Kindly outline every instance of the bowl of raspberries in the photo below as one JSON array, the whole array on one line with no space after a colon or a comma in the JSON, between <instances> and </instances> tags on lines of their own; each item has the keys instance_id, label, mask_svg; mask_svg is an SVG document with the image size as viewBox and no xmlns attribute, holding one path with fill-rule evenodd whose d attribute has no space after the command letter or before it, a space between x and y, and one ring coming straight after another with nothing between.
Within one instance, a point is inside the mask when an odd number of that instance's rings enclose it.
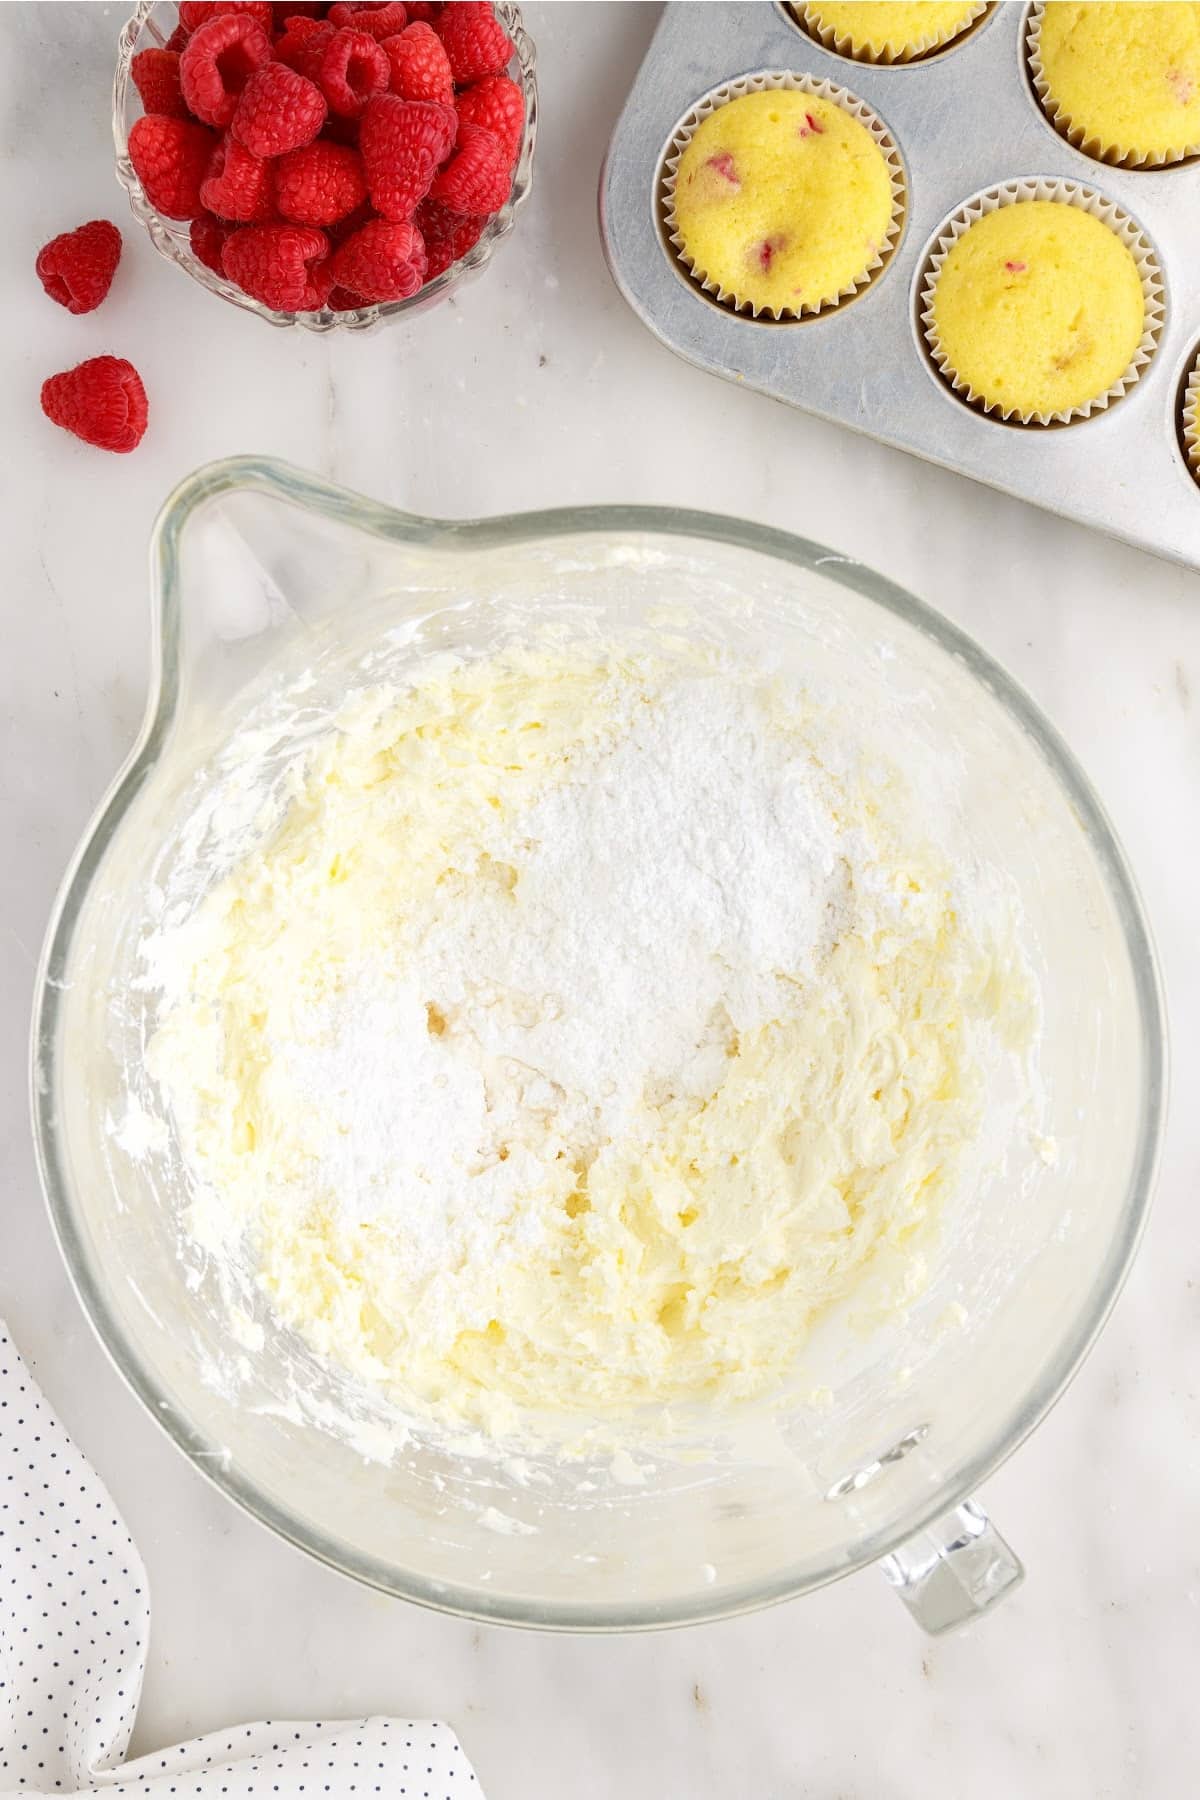
<instances>
[{"instance_id":1,"label":"bowl of raspberries","mask_svg":"<svg viewBox=\"0 0 1200 1800\"><path fill-rule=\"evenodd\" d=\"M158 251L211 291L270 322L316 330L363 329L434 303L486 264L529 190L536 128L535 53L516 6L503 0L386 0L382 3L298 0L143 0L122 33L112 99L118 178Z\"/></svg>"}]
</instances>

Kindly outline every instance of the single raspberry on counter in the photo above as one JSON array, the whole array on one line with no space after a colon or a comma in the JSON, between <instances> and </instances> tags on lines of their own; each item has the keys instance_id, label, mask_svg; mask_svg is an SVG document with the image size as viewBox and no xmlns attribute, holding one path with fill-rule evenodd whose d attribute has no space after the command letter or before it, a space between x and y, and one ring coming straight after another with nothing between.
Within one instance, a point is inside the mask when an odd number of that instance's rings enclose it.
<instances>
[{"instance_id":1,"label":"single raspberry on counter","mask_svg":"<svg viewBox=\"0 0 1200 1800\"><path fill-rule=\"evenodd\" d=\"M42 248L36 260L36 272L46 293L74 315L88 313L100 305L109 291L121 255L122 241L118 228L108 220L94 220L53 239Z\"/></svg>"},{"instance_id":2,"label":"single raspberry on counter","mask_svg":"<svg viewBox=\"0 0 1200 1800\"><path fill-rule=\"evenodd\" d=\"M179 53L166 49L148 48L135 53L130 64L130 74L146 113L181 118L190 116L181 89Z\"/></svg>"},{"instance_id":3,"label":"single raspberry on counter","mask_svg":"<svg viewBox=\"0 0 1200 1800\"><path fill-rule=\"evenodd\" d=\"M270 36L256 18L234 14L223 14L194 29L179 62L183 98L192 114L203 122L222 128L230 123L248 79L272 59Z\"/></svg>"},{"instance_id":4,"label":"single raspberry on counter","mask_svg":"<svg viewBox=\"0 0 1200 1800\"><path fill-rule=\"evenodd\" d=\"M223 245L224 274L247 294L274 309L288 312L317 310L322 306L332 284L328 240L321 230L293 225L246 226L233 232Z\"/></svg>"},{"instance_id":5,"label":"single raspberry on counter","mask_svg":"<svg viewBox=\"0 0 1200 1800\"><path fill-rule=\"evenodd\" d=\"M275 167L274 198L279 213L290 222L321 227L332 225L346 218L362 205L367 195L367 185L361 155L351 147L319 140L280 158Z\"/></svg>"},{"instance_id":6,"label":"single raspberry on counter","mask_svg":"<svg viewBox=\"0 0 1200 1800\"><path fill-rule=\"evenodd\" d=\"M215 149L205 180L200 189L202 203L208 211L227 221L243 223L265 223L276 218L271 165L253 153L230 134Z\"/></svg>"},{"instance_id":7,"label":"single raspberry on counter","mask_svg":"<svg viewBox=\"0 0 1200 1800\"><path fill-rule=\"evenodd\" d=\"M507 151L492 131L462 120L458 128L456 152L435 177L429 190L432 198L443 202L457 212L488 216L498 211L508 197L511 187L512 173Z\"/></svg>"},{"instance_id":8,"label":"single raspberry on counter","mask_svg":"<svg viewBox=\"0 0 1200 1800\"><path fill-rule=\"evenodd\" d=\"M382 302L408 298L419 290L425 278L426 258L422 237L414 224L374 220L345 241L333 254L332 269L335 283L371 302Z\"/></svg>"},{"instance_id":9,"label":"single raspberry on counter","mask_svg":"<svg viewBox=\"0 0 1200 1800\"><path fill-rule=\"evenodd\" d=\"M454 0L443 9L434 24L444 45L456 83L470 83L488 75L503 73L515 49L486 0Z\"/></svg>"},{"instance_id":10,"label":"single raspberry on counter","mask_svg":"<svg viewBox=\"0 0 1200 1800\"><path fill-rule=\"evenodd\" d=\"M121 453L131 452L143 438L148 418L148 403L143 383L135 367L125 360L107 354L84 361L76 367L48 378L42 385L40 400L45 417L95 447Z\"/></svg>"},{"instance_id":11,"label":"single raspberry on counter","mask_svg":"<svg viewBox=\"0 0 1200 1800\"><path fill-rule=\"evenodd\" d=\"M326 48L335 34L335 28L326 22L294 17L289 22L287 31L275 41L274 52L276 58L314 83L318 83L320 70Z\"/></svg>"},{"instance_id":12,"label":"single raspberry on counter","mask_svg":"<svg viewBox=\"0 0 1200 1800\"><path fill-rule=\"evenodd\" d=\"M340 27L326 46L317 80L332 112L345 118L360 118L373 97L386 92L390 77L390 67L387 56L377 41L364 32Z\"/></svg>"},{"instance_id":13,"label":"single raspberry on counter","mask_svg":"<svg viewBox=\"0 0 1200 1800\"><path fill-rule=\"evenodd\" d=\"M196 122L146 114L134 122L128 140L129 157L151 207L165 217L182 220L192 219L203 209L199 192L217 141L212 132Z\"/></svg>"},{"instance_id":14,"label":"single raspberry on counter","mask_svg":"<svg viewBox=\"0 0 1200 1800\"><path fill-rule=\"evenodd\" d=\"M461 92L454 101L460 119L489 130L502 142L511 164L517 160L523 136L525 110L522 89L507 76L497 75L484 78Z\"/></svg>"},{"instance_id":15,"label":"single raspberry on counter","mask_svg":"<svg viewBox=\"0 0 1200 1800\"><path fill-rule=\"evenodd\" d=\"M430 281L463 256L479 239L487 221L484 217L457 213L440 201L426 199L416 208L415 221L424 241L427 257L426 281Z\"/></svg>"},{"instance_id":16,"label":"single raspberry on counter","mask_svg":"<svg viewBox=\"0 0 1200 1800\"><path fill-rule=\"evenodd\" d=\"M352 0L336 0L329 8L328 19L338 27L348 27L365 32L378 41L403 31L407 23L407 7L398 0L389 0L389 4L377 5L354 4Z\"/></svg>"},{"instance_id":17,"label":"single raspberry on counter","mask_svg":"<svg viewBox=\"0 0 1200 1800\"><path fill-rule=\"evenodd\" d=\"M223 246L232 228L220 220L208 214L201 214L191 222L189 233L190 247L199 261L218 275L225 276L222 258Z\"/></svg>"},{"instance_id":18,"label":"single raspberry on counter","mask_svg":"<svg viewBox=\"0 0 1200 1800\"><path fill-rule=\"evenodd\" d=\"M453 144L458 118L452 108L431 102L403 100L391 94L373 98L364 117L360 135L360 149L364 161L371 200L377 212L392 222L407 222L430 188L438 169Z\"/></svg>"},{"instance_id":19,"label":"single raspberry on counter","mask_svg":"<svg viewBox=\"0 0 1200 1800\"><path fill-rule=\"evenodd\" d=\"M454 82L449 63L440 40L428 24L418 22L410 25L402 33L384 39L381 46L388 58L390 69L390 91L403 99L436 101L446 104L455 104Z\"/></svg>"},{"instance_id":20,"label":"single raspberry on counter","mask_svg":"<svg viewBox=\"0 0 1200 1800\"><path fill-rule=\"evenodd\" d=\"M258 70L246 84L232 119L231 132L247 149L262 158L274 158L301 147L316 138L326 118L326 101L314 83L281 63L274 62Z\"/></svg>"},{"instance_id":21,"label":"single raspberry on counter","mask_svg":"<svg viewBox=\"0 0 1200 1800\"><path fill-rule=\"evenodd\" d=\"M269 31L273 26L273 7L268 0L181 0L178 10L181 27L190 33L217 17L237 15L252 18Z\"/></svg>"}]
</instances>

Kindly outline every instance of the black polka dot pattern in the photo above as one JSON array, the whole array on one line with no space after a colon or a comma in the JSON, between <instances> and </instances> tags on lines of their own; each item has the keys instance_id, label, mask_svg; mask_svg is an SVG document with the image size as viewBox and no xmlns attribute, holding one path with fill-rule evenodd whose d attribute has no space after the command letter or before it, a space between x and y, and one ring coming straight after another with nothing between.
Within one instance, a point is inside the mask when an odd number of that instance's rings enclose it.
<instances>
[{"instance_id":1,"label":"black polka dot pattern","mask_svg":"<svg viewBox=\"0 0 1200 1800\"><path fill-rule=\"evenodd\" d=\"M142 1562L105 1489L45 1404L0 1321L0 1800L29 1795L103 1794L118 1799L202 1796L207 1800L310 1796L315 1800L384 1795L396 1800L484 1800L475 1776L452 1731L440 1723L391 1719L305 1723L268 1721L215 1733L125 1763L145 1667L150 1607Z\"/></svg>"}]
</instances>

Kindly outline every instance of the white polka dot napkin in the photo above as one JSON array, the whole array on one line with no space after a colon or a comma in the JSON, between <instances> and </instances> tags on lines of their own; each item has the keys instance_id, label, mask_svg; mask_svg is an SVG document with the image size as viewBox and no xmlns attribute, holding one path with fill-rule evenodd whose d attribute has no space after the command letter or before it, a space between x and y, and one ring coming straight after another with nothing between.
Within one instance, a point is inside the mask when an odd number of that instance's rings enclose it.
<instances>
[{"instance_id":1,"label":"white polka dot napkin","mask_svg":"<svg viewBox=\"0 0 1200 1800\"><path fill-rule=\"evenodd\" d=\"M47 1406L0 1321L0 1800L28 1794L102 1793L112 1800L197 1796L205 1799L312 1795L317 1800L384 1795L390 1800L484 1800L474 1774L451 1729L440 1723L378 1718L349 1722L306 1723L267 1721L215 1733L125 1763L145 1668L150 1613L146 1577L139 1555L101 1482Z\"/></svg>"}]
</instances>

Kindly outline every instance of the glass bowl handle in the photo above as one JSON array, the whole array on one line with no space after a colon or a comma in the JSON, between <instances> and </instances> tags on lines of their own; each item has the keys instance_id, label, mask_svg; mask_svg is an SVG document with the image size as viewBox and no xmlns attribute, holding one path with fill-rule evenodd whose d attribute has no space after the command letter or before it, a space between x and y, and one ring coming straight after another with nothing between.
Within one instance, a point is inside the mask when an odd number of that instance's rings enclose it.
<instances>
[{"instance_id":1,"label":"glass bowl handle","mask_svg":"<svg viewBox=\"0 0 1200 1800\"><path fill-rule=\"evenodd\" d=\"M880 1568L920 1627L929 1635L938 1635L965 1626L1021 1584L1025 1568L977 1502L969 1500L940 1517L880 1561Z\"/></svg>"}]
</instances>

